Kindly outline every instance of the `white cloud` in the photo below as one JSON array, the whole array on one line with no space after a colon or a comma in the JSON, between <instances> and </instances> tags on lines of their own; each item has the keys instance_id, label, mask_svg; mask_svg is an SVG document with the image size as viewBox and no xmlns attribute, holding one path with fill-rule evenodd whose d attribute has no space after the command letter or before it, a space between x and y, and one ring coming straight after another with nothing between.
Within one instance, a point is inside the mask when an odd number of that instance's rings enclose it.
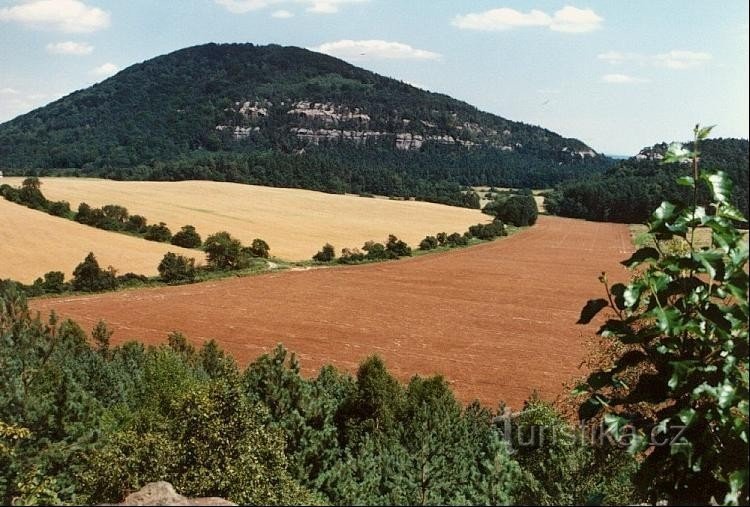
<instances>
[{"instance_id":1,"label":"white cloud","mask_svg":"<svg viewBox=\"0 0 750 507\"><path fill-rule=\"evenodd\" d=\"M5 88L1 88L0 91L0 95L18 95L20 92L18 90L11 88L7 87Z\"/></svg>"},{"instance_id":2,"label":"white cloud","mask_svg":"<svg viewBox=\"0 0 750 507\"><path fill-rule=\"evenodd\" d=\"M598 15L591 9L580 9L571 6L567 6L555 12L549 26L550 30L569 33L584 33L593 31L601 27L603 18Z\"/></svg>"},{"instance_id":3,"label":"white cloud","mask_svg":"<svg viewBox=\"0 0 750 507\"><path fill-rule=\"evenodd\" d=\"M451 24L461 29L485 31L503 31L518 27L546 27L554 31L570 33L584 33L600 28L603 18L590 9L580 9L570 6L566 6L550 15L543 11L534 9L526 13L510 8L496 8L488 11L455 16Z\"/></svg>"},{"instance_id":4,"label":"white cloud","mask_svg":"<svg viewBox=\"0 0 750 507\"><path fill-rule=\"evenodd\" d=\"M368 1L369 0L296 0L297 3L309 4L306 10L309 12L323 14L330 14L339 12L340 6L344 4L361 3Z\"/></svg>"},{"instance_id":5,"label":"white cloud","mask_svg":"<svg viewBox=\"0 0 750 507\"><path fill-rule=\"evenodd\" d=\"M112 63L107 62L91 70L91 74L92 74L98 77L108 77L116 73L120 70L118 66Z\"/></svg>"},{"instance_id":6,"label":"white cloud","mask_svg":"<svg viewBox=\"0 0 750 507\"><path fill-rule=\"evenodd\" d=\"M644 78L640 78L624 74L607 74L602 76L601 81L605 83L616 84L631 84L646 83L650 81Z\"/></svg>"},{"instance_id":7,"label":"white cloud","mask_svg":"<svg viewBox=\"0 0 750 507\"><path fill-rule=\"evenodd\" d=\"M680 50L673 50L668 52L659 54L651 55L614 51L610 51L597 55L598 59L605 61L611 64L636 63L642 65L650 65L679 70L694 68L704 65L712 59L711 53Z\"/></svg>"},{"instance_id":8,"label":"white cloud","mask_svg":"<svg viewBox=\"0 0 750 507\"><path fill-rule=\"evenodd\" d=\"M216 4L220 5L233 13L242 14L253 11L256 11L283 4L296 4L305 6L307 12L322 14L338 13L342 5L346 4L363 3L370 0L214 0ZM283 9L275 12L286 12L291 15L273 16L276 17L291 17L292 13Z\"/></svg>"},{"instance_id":9,"label":"white cloud","mask_svg":"<svg viewBox=\"0 0 750 507\"><path fill-rule=\"evenodd\" d=\"M679 50L672 50L670 52L656 55L653 57L655 64L672 69L683 70L701 66L712 59L712 55L705 52L698 52Z\"/></svg>"},{"instance_id":10,"label":"white cloud","mask_svg":"<svg viewBox=\"0 0 750 507\"><path fill-rule=\"evenodd\" d=\"M215 3L225 8L233 13L240 14L263 9L275 4L282 3L283 0L215 0Z\"/></svg>"},{"instance_id":11,"label":"white cloud","mask_svg":"<svg viewBox=\"0 0 750 507\"><path fill-rule=\"evenodd\" d=\"M283 9L279 10L277 10L272 13L270 17L281 19L287 19L293 17L294 15L293 13L287 10Z\"/></svg>"},{"instance_id":12,"label":"white cloud","mask_svg":"<svg viewBox=\"0 0 750 507\"><path fill-rule=\"evenodd\" d=\"M17 22L33 28L56 30L69 33L82 33L91 32L108 27L110 23L110 14L99 8L89 6L78 0L32 0L17 4L13 6L0 9L0 21L8 21Z\"/></svg>"},{"instance_id":13,"label":"white cloud","mask_svg":"<svg viewBox=\"0 0 750 507\"><path fill-rule=\"evenodd\" d=\"M423 60L435 60L441 58L441 54L421 49L417 49L407 44L381 40L339 40L339 41L323 43L319 46L310 48L309 49L345 59L353 60L376 59L400 59Z\"/></svg>"},{"instance_id":14,"label":"white cloud","mask_svg":"<svg viewBox=\"0 0 750 507\"><path fill-rule=\"evenodd\" d=\"M507 30L514 27L543 26L548 26L551 21L550 16L542 11L536 10L532 10L528 13L523 13L511 8L500 8L478 13L472 13L464 15L459 15L454 18L452 24L462 29L468 29L486 31L498 31Z\"/></svg>"},{"instance_id":15,"label":"white cloud","mask_svg":"<svg viewBox=\"0 0 750 507\"><path fill-rule=\"evenodd\" d=\"M51 43L46 46L47 52L51 54L74 55L88 55L92 53L94 49L94 47L86 43L80 43L72 41L64 41L66 42Z\"/></svg>"}]
</instances>

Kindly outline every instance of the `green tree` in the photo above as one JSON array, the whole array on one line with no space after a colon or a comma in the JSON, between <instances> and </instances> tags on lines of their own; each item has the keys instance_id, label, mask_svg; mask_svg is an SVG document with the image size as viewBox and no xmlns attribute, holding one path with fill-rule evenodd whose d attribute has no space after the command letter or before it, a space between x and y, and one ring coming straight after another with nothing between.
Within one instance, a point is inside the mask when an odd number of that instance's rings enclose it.
<instances>
[{"instance_id":1,"label":"green tree","mask_svg":"<svg viewBox=\"0 0 750 507\"><path fill-rule=\"evenodd\" d=\"M197 232L194 226L190 225L184 225L172 238L171 242L173 245L185 248L200 248L202 244L202 238Z\"/></svg>"},{"instance_id":2,"label":"green tree","mask_svg":"<svg viewBox=\"0 0 750 507\"><path fill-rule=\"evenodd\" d=\"M204 243L204 249L206 252L209 265L214 269L221 270L230 270L241 269L247 266L248 262L247 255L243 252L243 248L241 242L233 237L227 232L219 232L209 236Z\"/></svg>"},{"instance_id":3,"label":"green tree","mask_svg":"<svg viewBox=\"0 0 750 507\"><path fill-rule=\"evenodd\" d=\"M196 276L195 259L187 257L170 252L165 254L158 267L158 271L161 279L167 283L188 283L194 281Z\"/></svg>"},{"instance_id":4,"label":"green tree","mask_svg":"<svg viewBox=\"0 0 750 507\"><path fill-rule=\"evenodd\" d=\"M172 239L172 235L170 230L164 222L160 222L159 224L153 224L146 227L146 231L144 235L144 239L152 241L161 242L168 242Z\"/></svg>"},{"instance_id":5,"label":"green tree","mask_svg":"<svg viewBox=\"0 0 750 507\"><path fill-rule=\"evenodd\" d=\"M610 285L602 274L608 298L589 301L582 313L580 323L588 322L601 310L608 307L613 314L600 329L600 335L618 342L625 348L610 366L593 372L576 392L589 394L579 413L586 418L602 413L610 433L617 438L628 437L630 451L641 455L643 460L638 483L651 502L748 504L748 491L748 245L733 223L746 220L730 201L732 185L725 172L699 169L700 144L712 129L696 126L692 151L673 144L668 151L664 162L690 165L693 174L676 180L692 192L691 205L664 201L647 222L654 245L640 249L622 264L636 271L631 283ZM694 236L698 228L709 228L712 240L710 247L697 247ZM699 185L706 185L711 200L704 204L699 201ZM679 240L685 248L669 249L666 242Z\"/></svg>"},{"instance_id":6,"label":"green tree","mask_svg":"<svg viewBox=\"0 0 750 507\"><path fill-rule=\"evenodd\" d=\"M326 243L319 252L318 252L311 258L315 261L320 262L330 262L334 260L336 256L335 249L330 243Z\"/></svg>"},{"instance_id":7,"label":"green tree","mask_svg":"<svg viewBox=\"0 0 750 507\"><path fill-rule=\"evenodd\" d=\"M255 238L252 242L251 246L249 247L249 251L254 257L263 258L269 258L270 248L267 242L259 238Z\"/></svg>"},{"instance_id":8,"label":"green tree","mask_svg":"<svg viewBox=\"0 0 750 507\"><path fill-rule=\"evenodd\" d=\"M115 289L117 284L114 274L110 271L102 270L93 252L89 252L84 261L77 266L74 271L72 284L74 289L78 291L93 292L97 292Z\"/></svg>"}]
</instances>

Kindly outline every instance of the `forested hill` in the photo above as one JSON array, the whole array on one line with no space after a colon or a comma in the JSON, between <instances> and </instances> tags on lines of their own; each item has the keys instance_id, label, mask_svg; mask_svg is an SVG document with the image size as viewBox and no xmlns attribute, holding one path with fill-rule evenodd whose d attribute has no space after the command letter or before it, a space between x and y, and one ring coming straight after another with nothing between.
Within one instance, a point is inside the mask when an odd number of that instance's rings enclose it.
<instances>
[{"instance_id":1,"label":"forested hill","mask_svg":"<svg viewBox=\"0 0 750 507\"><path fill-rule=\"evenodd\" d=\"M566 138L542 128L500 118L445 95L429 92L354 66L332 57L300 48L243 44L209 44L184 49L137 64L102 82L0 125L0 167L7 169L77 168L88 174L103 174L124 178L172 178L189 177L222 178L268 184L289 184L302 175L333 189L398 192L399 184L412 193L420 181L540 187L601 169L610 162L579 140Z\"/></svg>"},{"instance_id":2,"label":"forested hill","mask_svg":"<svg viewBox=\"0 0 750 507\"><path fill-rule=\"evenodd\" d=\"M675 180L678 176L690 174L691 168L685 165L660 163L668 147L665 142L644 149L636 156L621 162L604 173L590 178L567 182L559 186L546 200L546 210L558 215L591 220L630 223L642 223L646 221L651 211L660 205L663 200L689 202L691 191L687 188L676 185ZM713 170L724 170L733 182L732 202L747 217L749 212L748 177L750 170L748 139L722 139L703 140L700 147L702 168ZM701 198L704 202L708 198L707 190L703 187Z\"/></svg>"}]
</instances>

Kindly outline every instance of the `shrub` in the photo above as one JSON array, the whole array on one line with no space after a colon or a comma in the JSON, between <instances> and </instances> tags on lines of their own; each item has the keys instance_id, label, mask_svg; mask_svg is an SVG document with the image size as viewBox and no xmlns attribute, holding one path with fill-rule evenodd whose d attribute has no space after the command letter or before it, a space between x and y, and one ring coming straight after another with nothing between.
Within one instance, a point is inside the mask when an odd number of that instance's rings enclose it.
<instances>
[{"instance_id":1,"label":"shrub","mask_svg":"<svg viewBox=\"0 0 750 507\"><path fill-rule=\"evenodd\" d=\"M344 248L338 261L339 263L346 264L355 264L363 262L365 259L365 254L357 248L349 249L351 248Z\"/></svg>"},{"instance_id":2,"label":"shrub","mask_svg":"<svg viewBox=\"0 0 750 507\"><path fill-rule=\"evenodd\" d=\"M214 269L219 270L232 270L241 269L248 266L248 259L243 250L241 242L231 236L228 232L222 231L209 236L204 243L204 249L206 252L209 265Z\"/></svg>"},{"instance_id":3,"label":"shrub","mask_svg":"<svg viewBox=\"0 0 750 507\"><path fill-rule=\"evenodd\" d=\"M436 239L437 239L439 245L442 246L446 245L447 241L447 235L445 232L441 232L436 235Z\"/></svg>"},{"instance_id":4,"label":"shrub","mask_svg":"<svg viewBox=\"0 0 750 507\"><path fill-rule=\"evenodd\" d=\"M172 235L170 230L163 221L158 224L154 224L146 227L146 231L144 235L144 239L151 241L162 242L170 242Z\"/></svg>"},{"instance_id":5,"label":"shrub","mask_svg":"<svg viewBox=\"0 0 750 507\"><path fill-rule=\"evenodd\" d=\"M133 286L138 286L148 282L150 279L146 276L129 272L122 275L117 276L116 278L118 285Z\"/></svg>"},{"instance_id":6,"label":"shrub","mask_svg":"<svg viewBox=\"0 0 750 507\"><path fill-rule=\"evenodd\" d=\"M55 201L49 203L48 210L49 214L60 217L68 218L71 214L70 202L65 201Z\"/></svg>"},{"instance_id":7,"label":"shrub","mask_svg":"<svg viewBox=\"0 0 750 507\"><path fill-rule=\"evenodd\" d=\"M144 234L147 229L147 219L140 215L131 215L128 219L124 227L126 231L132 232L138 234Z\"/></svg>"},{"instance_id":8,"label":"shrub","mask_svg":"<svg viewBox=\"0 0 750 507\"><path fill-rule=\"evenodd\" d=\"M388 254L384 245L380 243L378 243L371 241L364 243L363 250L368 253L366 255L367 260L374 261L384 260L389 258Z\"/></svg>"},{"instance_id":9,"label":"shrub","mask_svg":"<svg viewBox=\"0 0 750 507\"><path fill-rule=\"evenodd\" d=\"M538 209L533 196L529 195L517 195L498 200L488 204L484 210L486 213L493 214L500 220L518 227L530 226L535 224L538 214Z\"/></svg>"},{"instance_id":10,"label":"shrub","mask_svg":"<svg viewBox=\"0 0 750 507\"><path fill-rule=\"evenodd\" d=\"M84 261L77 266L73 273L74 277L72 282L74 290L89 292L97 292L115 289L117 285L114 270L105 271L101 269L95 256L92 252L87 255Z\"/></svg>"},{"instance_id":11,"label":"shrub","mask_svg":"<svg viewBox=\"0 0 750 507\"><path fill-rule=\"evenodd\" d=\"M202 244L202 238L197 232L194 226L190 225L185 225L172 237L171 244L185 248L200 248Z\"/></svg>"},{"instance_id":12,"label":"shrub","mask_svg":"<svg viewBox=\"0 0 750 507\"><path fill-rule=\"evenodd\" d=\"M65 281L65 276L63 272L56 271L52 271L45 274L43 284L44 292L49 293L60 293L65 292L69 288Z\"/></svg>"},{"instance_id":13,"label":"shrub","mask_svg":"<svg viewBox=\"0 0 750 507\"><path fill-rule=\"evenodd\" d=\"M446 237L446 244L451 247L465 246L468 245L468 241L466 237L462 235L457 232L455 232Z\"/></svg>"},{"instance_id":14,"label":"shrub","mask_svg":"<svg viewBox=\"0 0 750 507\"><path fill-rule=\"evenodd\" d=\"M421 241L419 246L420 250L430 250L438 247L438 239L434 236L427 236Z\"/></svg>"},{"instance_id":15,"label":"shrub","mask_svg":"<svg viewBox=\"0 0 750 507\"><path fill-rule=\"evenodd\" d=\"M330 243L326 243L319 252L316 253L312 258L314 261L323 263L330 262L335 259L335 249Z\"/></svg>"},{"instance_id":16,"label":"shrub","mask_svg":"<svg viewBox=\"0 0 750 507\"><path fill-rule=\"evenodd\" d=\"M468 232L472 237L484 240L489 240L506 235L507 233L503 223L497 219L489 224L477 224L473 226L470 226Z\"/></svg>"},{"instance_id":17,"label":"shrub","mask_svg":"<svg viewBox=\"0 0 750 507\"><path fill-rule=\"evenodd\" d=\"M129 217L128 211L125 207L117 205L110 204L102 207L102 212L105 218L103 228L110 230L122 230L127 222Z\"/></svg>"},{"instance_id":18,"label":"shrub","mask_svg":"<svg viewBox=\"0 0 750 507\"><path fill-rule=\"evenodd\" d=\"M405 256L411 256L412 254L411 248L403 241L398 239L396 236L391 234L388 238L385 248L387 253L390 258L397 258Z\"/></svg>"},{"instance_id":19,"label":"shrub","mask_svg":"<svg viewBox=\"0 0 750 507\"><path fill-rule=\"evenodd\" d=\"M182 283L194 281L196 274L195 263L195 259L187 257L170 252L167 252L158 266L158 271L162 280L167 283Z\"/></svg>"},{"instance_id":20,"label":"shrub","mask_svg":"<svg viewBox=\"0 0 750 507\"><path fill-rule=\"evenodd\" d=\"M608 297L587 302L578 323L588 323L601 310L608 307L612 314L598 332L623 348L611 365L593 372L575 392L587 395L579 410L581 419L602 415L609 433L616 438L628 438L630 451L643 457L637 482L651 503L665 500L671 504L748 504L750 497L748 490L748 414L749 396L748 373L748 244L734 224L746 220L731 202L732 185L725 172L699 171L699 146L711 129L695 127L692 152L673 144L664 156L664 163L690 163L692 176L681 176L677 181L694 192L691 204L663 202L647 222L654 246L641 248L622 264L636 272L630 283L609 286L605 274L600 277ZM695 230L701 227L711 229L711 247L697 247L694 242ZM707 203L699 203L699 185L705 185L711 197ZM664 243L676 239L688 246L684 249L664 248Z\"/></svg>"},{"instance_id":21,"label":"shrub","mask_svg":"<svg viewBox=\"0 0 750 507\"><path fill-rule=\"evenodd\" d=\"M255 257L268 259L270 250L268 243L261 239L255 238L252 243L248 250L251 255Z\"/></svg>"},{"instance_id":22,"label":"shrub","mask_svg":"<svg viewBox=\"0 0 750 507\"><path fill-rule=\"evenodd\" d=\"M106 218L102 210L97 208L93 208L83 201L79 206L75 218L76 221L82 224L99 228L103 228Z\"/></svg>"}]
</instances>

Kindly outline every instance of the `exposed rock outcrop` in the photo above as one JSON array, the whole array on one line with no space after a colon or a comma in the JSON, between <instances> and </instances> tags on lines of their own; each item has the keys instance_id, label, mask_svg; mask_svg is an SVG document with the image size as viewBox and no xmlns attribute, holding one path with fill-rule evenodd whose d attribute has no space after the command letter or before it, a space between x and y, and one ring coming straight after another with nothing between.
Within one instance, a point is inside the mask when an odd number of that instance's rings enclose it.
<instances>
[{"instance_id":1,"label":"exposed rock outcrop","mask_svg":"<svg viewBox=\"0 0 750 507\"><path fill-rule=\"evenodd\" d=\"M114 505L129 506L232 506L236 504L224 499L216 497L188 498L177 493L171 483L160 481L147 484L138 491L128 495L122 503Z\"/></svg>"}]
</instances>

